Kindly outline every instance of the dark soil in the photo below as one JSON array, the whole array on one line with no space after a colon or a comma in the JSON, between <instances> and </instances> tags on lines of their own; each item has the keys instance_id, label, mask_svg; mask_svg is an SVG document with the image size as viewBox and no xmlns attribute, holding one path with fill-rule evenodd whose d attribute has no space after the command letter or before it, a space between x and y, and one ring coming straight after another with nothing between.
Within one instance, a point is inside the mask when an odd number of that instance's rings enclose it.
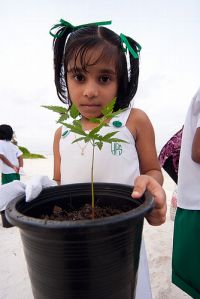
<instances>
[{"instance_id":1,"label":"dark soil","mask_svg":"<svg viewBox=\"0 0 200 299\"><path fill-rule=\"evenodd\" d=\"M92 214L92 208L90 204L86 204L78 210L71 211L69 212L58 206L54 206L54 208L51 215L43 215L42 214L41 219L52 220L63 221L70 220L74 221L79 220L93 219ZM94 214L94 218L100 218L107 217L119 214L125 211L121 210L110 207L102 207L96 206L95 209Z\"/></svg>"}]
</instances>

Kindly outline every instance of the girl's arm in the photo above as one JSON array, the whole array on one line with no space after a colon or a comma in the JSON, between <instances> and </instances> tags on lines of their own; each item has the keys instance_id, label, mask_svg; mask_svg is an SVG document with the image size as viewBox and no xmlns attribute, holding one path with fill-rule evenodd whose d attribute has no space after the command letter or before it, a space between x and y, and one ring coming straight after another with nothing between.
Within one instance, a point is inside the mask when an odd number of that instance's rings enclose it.
<instances>
[{"instance_id":1,"label":"girl's arm","mask_svg":"<svg viewBox=\"0 0 200 299\"><path fill-rule=\"evenodd\" d=\"M15 172L18 172L19 171L19 167L18 167L14 165L2 154L0 154L0 158L3 162L4 163L11 168L14 169Z\"/></svg>"},{"instance_id":2,"label":"girl's arm","mask_svg":"<svg viewBox=\"0 0 200 299\"><path fill-rule=\"evenodd\" d=\"M53 179L57 182L58 185L60 185L61 178L60 167L61 160L60 156L59 147L60 138L61 138L62 127L61 127L57 129L55 133L53 146L54 160L54 175Z\"/></svg>"},{"instance_id":3,"label":"girl's arm","mask_svg":"<svg viewBox=\"0 0 200 299\"><path fill-rule=\"evenodd\" d=\"M23 155L22 155L18 157L19 168L23 168L23 163L24 165L23 160Z\"/></svg>"},{"instance_id":4,"label":"girl's arm","mask_svg":"<svg viewBox=\"0 0 200 299\"><path fill-rule=\"evenodd\" d=\"M133 109L131 114L127 122L127 126L132 133L135 138L136 147L138 154L140 167L140 171L141 175L135 180L134 185L134 190L132 196L135 198L139 198L143 194L146 189L151 193L154 198L155 202L155 206L153 210L146 216L147 221L152 225L159 225L165 222L166 216L166 196L164 191L162 187L163 181L163 177L157 155L155 143L155 137L153 128L151 123L149 119L146 114L142 111L138 109Z\"/></svg>"},{"instance_id":5,"label":"girl's arm","mask_svg":"<svg viewBox=\"0 0 200 299\"><path fill-rule=\"evenodd\" d=\"M159 161L157 155L155 143L155 136L154 132L153 127L147 115L141 110L137 109L133 109L131 115L131 119L129 118L127 126L131 124L131 128L129 128L135 138L137 153L138 153L140 169L140 173L143 174L149 175L155 179L158 183L162 185L163 181L163 176L161 170Z\"/></svg>"},{"instance_id":6,"label":"girl's arm","mask_svg":"<svg viewBox=\"0 0 200 299\"><path fill-rule=\"evenodd\" d=\"M200 128L197 128L193 139L192 148L192 152L191 156L193 161L197 163L200 163Z\"/></svg>"}]
</instances>

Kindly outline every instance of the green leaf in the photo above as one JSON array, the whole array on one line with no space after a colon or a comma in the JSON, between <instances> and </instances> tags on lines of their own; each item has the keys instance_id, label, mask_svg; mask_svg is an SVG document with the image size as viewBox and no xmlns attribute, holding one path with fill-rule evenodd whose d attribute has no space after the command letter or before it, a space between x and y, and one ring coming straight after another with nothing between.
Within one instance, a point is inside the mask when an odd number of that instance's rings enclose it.
<instances>
[{"instance_id":1,"label":"green leaf","mask_svg":"<svg viewBox=\"0 0 200 299\"><path fill-rule=\"evenodd\" d=\"M105 141L110 143L113 142L118 142L121 143L119 142L125 143L129 143L126 141L121 139L115 138L111 138L107 141Z\"/></svg>"},{"instance_id":2,"label":"green leaf","mask_svg":"<svg viewBox=\"0 0 200 299\"><path fill-rule=\"evenodd\" d=\"M67 114L62 114L58 120L57 123L60 123L64 121L68 118Z\"/></svg>"},{"instance_id":3,"label":"green leaf","mask_svg":"<svg viewBox=\"0 0 200 299\"><path fill-rule=\"evenodd\" d=\"M103 108L101 112L102 112L104 116L106 116L111 113L112 113L116 100L116 96L110 103Z\"/></svg>"},{"instance_id":4,"label":"green leaf","mask_svg":"<svg viewBox=\"0 0 200 299\"><path fill-rule=\"evenodd\" d=\"M66 108L59 106L50 106L42 105L41 107L47 108L48 109L54 112L56 112L62 114L66 114L67 115L68 114L68 110Z\"/></svg>"},{"instance_id":5,"label":"green leaf","mask_svg":"<svg viewBox=\"0 0 200 299\"><path fill-rule=\"evenodd\" d=\"M70 116L74 119L76 119L79 114L80 114L78 110L74 104L73 103L70 109Z\"/></svg>"},{"instance_id":6,"label":"green leaf","mask_svg":"<svg viewBox=\"0 0 200 299\"><path fill-rule=\"evenodd\" d=\"M82 128L80 120L74 120L73 123L74 126L80 128Z\"/></svg>"},{"instance_id":7,"label":"green leaf","mask_svg":"<svg viewBox=\"0 0 200 299\"><path fill-rule=\"evenodd\" d=\"M86 144L87 143L90 142L92 139L87 135L84 140Z\"/></svg>"},{"instance_id":8,"label":"green leaf","mask_svg":"<svg viewBox=\"0 0 200 299\"><path fill-rule=\"evenodd\" d=\"M101 150L103 146L103 142L99 141L101 142L96 142L95 145L96 146L100 149L98 150Z\"/></svg>"},{"instance_id":9,"label":"green leaf","mask_svg":"<svg viewBox=\"0 0 200 299\"><path fill-rule=\"evenodd\" d=\"M100 125L101 121L101 118L93 118L89 119L90 122L95 123L99 123Z\"/></svg>"},{"instance_id":10,"label":"green leaf","mask_svg":"<svg viewBox=\"0 0 200 299\"><path fill-rule=\"evenodd\" d=\"M94 135L95 134L100 131L103 126L105 126L105 124L104 123L100 123L102 124L98 124L100 125L98 126L92 130L90 131L89 136L93 137Z\"/></svg>"},{"instance_id":11,"label":"green leaf","mask_svg":"<svg viewBox=\"0 0 200 299\"><path fill-rule=\"evenodd\" d=\"M72 143L72 144L83 140L84 140L84 142L86 137L82 137L75 139Z\"/></svg>"},{"instance_id":12,"label":"green leaf","mask_svg":"<svg viewBox=\"0 0 200 299\"><path fill-rule=\"evenodd\" d=\"M120 131L116 131L114 132L108 133L102 137L102 140L106 142L108 140L117 133Z\"/></svg>"},{"instance_id":13,"label":"green leaf","mask_svg":"<svg viewBox=\"0 0 200 299\"><path fill-rule=\"evenodd\" d=\"M119 113L118 111L110 113L106 115L106 118L113 118L120 114L122 111L122 109Z\"/></svg>"},{"instance_id":14,"label":"green leaf","mask_svg":"<svg viewBox=\"0 0 200 299\"><path fill-rule=\"evenodd\" d=\"M61 125L62 124L68 128L73 132L84 136L88 136L87 135L85 132L85 130L84 132L81 128L77 127L73 126L75 125L64 123L62 121Z\"/></svg>"},{"instance_id":15,"label":"green leaf","mask_svg":"<svg viewBox=\"0 0 200 299\"><path fill-rule=\"evenodd\" d=\"M97 134L93 134L95 135L91 138L90 136L91 139L95 141L96 140L102 141L102 136L96 133Z\"/></svg>"}]
</instances>

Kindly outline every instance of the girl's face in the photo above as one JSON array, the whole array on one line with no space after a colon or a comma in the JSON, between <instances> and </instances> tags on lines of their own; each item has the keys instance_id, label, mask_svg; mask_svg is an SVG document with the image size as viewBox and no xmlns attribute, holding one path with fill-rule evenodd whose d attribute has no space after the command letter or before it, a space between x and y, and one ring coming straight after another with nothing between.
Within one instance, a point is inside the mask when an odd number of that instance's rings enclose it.
<instances>
[{"instance_id":1,"label":"girl's face","mask_svg":"<svg viewBox=\"0 0 200 299\"><path fill-rule=\"evenodd\" d=\"M117 96L118 84L117 75L114 61L109 61L103 62L103 60L95 63L100 55L100 49L95 51L88 51L86 59L88 63L87 70L83 70L79 58L76 61L72 60L68 63L67 80L68 92L70 96L72 103L76 106L83 118L87 119L99 117L103 114L101 112L104 106L105 106L113 100L113 98Z\"/></svg>"}]
</instances>

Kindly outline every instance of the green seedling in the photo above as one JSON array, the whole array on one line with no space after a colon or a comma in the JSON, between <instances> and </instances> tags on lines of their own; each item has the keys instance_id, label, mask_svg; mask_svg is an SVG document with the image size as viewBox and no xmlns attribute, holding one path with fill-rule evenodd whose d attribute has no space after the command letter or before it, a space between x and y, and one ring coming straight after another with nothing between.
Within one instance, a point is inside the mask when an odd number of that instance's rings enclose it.
<instances>
[{"instance_id":1,"label":"green seedling","mask_svg":"<svg viewBox=\"0 0 200 299\"><path fill-rule=\"evenodd\" d=\"M114 98L111 103L105 106L102 110L102 116L98 118L93 118L89 119L89 121L96 124L96 127L88 132L84 131L82 128L79 111L77 109L73 104L69 110L65 108L58 106L41 106L46 108L55 112L59 113L59 118L56 123L60 123L70 130L76 134L80 135L80 137L75 139L72 143L78 142L83 140L86 144L90 142L92 146L91 169L91 186L92 204L91 202L92 208L92 216L94 220L95 197L94 192L94 172L95 150L96 146L100 151L103 147L103 143L121 142L126 143L126 141L113 137L120 131L115 131L108 133L104 135L100 134L101 127L108 126L108 121L122 112L121 109L115 112L113 110L115 104L116 98ZM64 121L71 117L73 120L72 124L69 124Z\"/></svg>"}]
</instances>

